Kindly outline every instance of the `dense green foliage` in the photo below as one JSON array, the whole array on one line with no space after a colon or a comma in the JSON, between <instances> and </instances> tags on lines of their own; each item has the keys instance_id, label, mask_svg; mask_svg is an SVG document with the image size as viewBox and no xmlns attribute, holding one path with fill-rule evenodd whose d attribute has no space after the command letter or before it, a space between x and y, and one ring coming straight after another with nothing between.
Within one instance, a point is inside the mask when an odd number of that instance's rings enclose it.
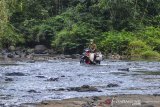
<instances>
[{"instance_id":1,"label":"dense green foliage","mask_svg":"<svg viewBox=\"0 0 160 107\"><path fill-rule=\"evenodd\" d=\"M36 44L45 44L48 48L52 48L59 53L71 54L72 53L81 53L83 49L87 47L90 39L94 39L96 42L98 47L104 54L115 53L122 55L128 55L132 57L141 57L146 58L155 56L159 58L160 48L160 4L159 0L44 0L0 0L1 13L0 32L0 39L1 43L0 46L5 48L11 45L22 46L33 48Z\"/></svg>"}]
</instances>

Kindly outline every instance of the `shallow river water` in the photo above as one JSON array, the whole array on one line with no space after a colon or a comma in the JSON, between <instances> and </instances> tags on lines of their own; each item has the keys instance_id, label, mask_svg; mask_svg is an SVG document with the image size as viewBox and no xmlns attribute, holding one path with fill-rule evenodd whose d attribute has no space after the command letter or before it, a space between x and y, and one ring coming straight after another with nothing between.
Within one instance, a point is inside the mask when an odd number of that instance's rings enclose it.
<instances>
[{"instance_id":1,"label":"shallow river water","mask_svg":"<svg viewBox=\"0 0 160 107\"><path fill-rule=\"evenodd\" d=\"M32 103L39 102L45 100L63 99L76 97L95 96L105 95L126 94L160 94L160 62L150 62L122 61L104 61L99 65L93 66L84 65L80 65L79 61L67 61L53 60L55 61L37 62L32 63L22 62L18 62L13 65L0 65L0 105L7 107L15 105L18 105L22 103ZM84 92L68 91L64 90L60 91L53 91L56 89L63 88L65 89L71 87L79 87L84 85L95 86L101 92ZM12 73L18 72L24 74L24 76L6 75L8 73ZM107 85L112 83L118 85L118 87L107 87ZM58 81L46 81L51 78L58 78ZM10 81L5 81L6 77L12 80Z\"/></svg>"}]
</instances>

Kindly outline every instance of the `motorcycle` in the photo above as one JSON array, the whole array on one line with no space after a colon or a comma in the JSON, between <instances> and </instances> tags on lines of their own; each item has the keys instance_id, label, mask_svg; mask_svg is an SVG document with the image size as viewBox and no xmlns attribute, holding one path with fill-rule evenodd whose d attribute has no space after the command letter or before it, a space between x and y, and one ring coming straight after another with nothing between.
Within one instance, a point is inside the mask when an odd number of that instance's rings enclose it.
<instances>
[{"instance_id":1,"label":"motorcycle","mask_svg":"<svg viewBox=\"0 0 160 107\"><path fill-rule=\"evenodd\" d=\"M98 64L100 64L102 60L102 56L101 52L98 52L94 53L90 51L92 50L88 49L85 49L83 53L81 58L80 59L80 63L89 64L95 64L93 65Z\"/></svg>"}]
</instances>

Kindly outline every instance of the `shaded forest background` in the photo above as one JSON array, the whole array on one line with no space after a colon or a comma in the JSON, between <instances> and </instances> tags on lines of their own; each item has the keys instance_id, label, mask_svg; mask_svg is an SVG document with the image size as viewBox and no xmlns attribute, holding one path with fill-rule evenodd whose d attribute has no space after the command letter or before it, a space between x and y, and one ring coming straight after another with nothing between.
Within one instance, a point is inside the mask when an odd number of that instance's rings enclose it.
<instances>
[{"instance_id":1,"label":"shaded forest background","mask_svg":"<svg viewBox=\"0 0 160 107\"><path fill-rule=\"evenodd\" d=\"M160 58L160 4L159 0L0 0L0 49L7 48L10 46L22 47L27 48L32 48L36 45L41 44L54 49L58 53L73 54L78 53L82 53L83 49L87 47L90 39L94 39L97 45L99 50L103 52L106 55L110 53L113 54L125 55L133 57L152 58Z\"/></svg>"}]
</instances>

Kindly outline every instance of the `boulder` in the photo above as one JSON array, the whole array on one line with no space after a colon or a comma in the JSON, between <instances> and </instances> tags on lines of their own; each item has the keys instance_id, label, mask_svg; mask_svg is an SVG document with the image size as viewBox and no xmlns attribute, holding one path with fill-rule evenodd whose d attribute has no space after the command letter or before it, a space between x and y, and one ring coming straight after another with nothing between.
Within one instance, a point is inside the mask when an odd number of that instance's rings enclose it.
<instances>
[{"instance_id":1,"label":"boulder","mask_svg":"<svg viewBox=\"0 0 160 107\"><path fill-rule=\"evenodd\" d=\"M56 54L56 53L53 49L49 49L48 52L50 55Z\"/></svg>"},{"instance_id":2,"label":"boulder","mask_svg":"<svg viewBox=\"0 0 160 107\"><path fill-rule=\"evenodd\" d=\"M26 55L28 55L34 53L35 49L28 49L25 51ZM36 48L36 47L35 46L35 48Z\"/></svg>"},{"instance_id":3,"label":"boulder","mask_svg":"<svg viewBox=\"0 0 160 107\"><path fill-rule=\"evenodd\" d=\"M6 56L9 58L14 58L14 55L10 53Z\"/></svg>"},{"instance_id":4,"label":"boulder","mask_svg":"<svg viewBox=\"0 0 160 107\"><path fill-rule=\"evenodd\" d=\"M37 54L46 54L47 53L47 49L46 46L42 45L36 45L34 49L34 53Z\"/></svg>"},{"instance_id":5,"label":"boulder","mask_svg":"<svg viewBox=\"0 0 160 107\"><path fill-rule=\"evenodd\" d=\"M15 51L16 50L15 46L11 46L7 49L9 49L9 51Z\"/></svg>"}]
</instances>

